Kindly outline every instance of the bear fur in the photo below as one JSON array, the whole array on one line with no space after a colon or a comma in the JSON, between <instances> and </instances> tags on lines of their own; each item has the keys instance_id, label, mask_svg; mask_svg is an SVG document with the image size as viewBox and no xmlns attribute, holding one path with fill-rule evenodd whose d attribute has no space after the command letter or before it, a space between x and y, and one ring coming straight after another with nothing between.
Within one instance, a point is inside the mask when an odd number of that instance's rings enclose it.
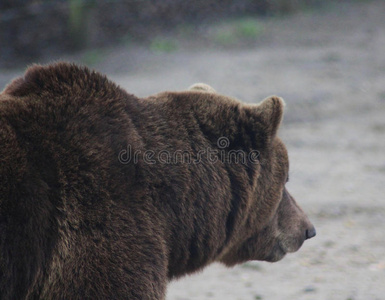
<instances>
[{"instance_id":1,"label":"bear fur","mask_svg":"<svg viewBox=\"0 0 385 300\"><path fill-rule=\"evenodd\" d=\"M285 188L289 168L287 150L276 134L283 116L284 101L277 97L270 97L258 104L245 104L217 93L210 86L198 84L183 92L164 92L142 100L128 93L97 72L71 64L58 63L46 66L35 65L29 68L23 77L16 79L6 87L0 97L0 299L165 299L167 281L201 269L214 261L230 266L250 260L278 261L287 253L297 251L304 240L315 235L315 228Z\"/></svg>"}]
</instances>

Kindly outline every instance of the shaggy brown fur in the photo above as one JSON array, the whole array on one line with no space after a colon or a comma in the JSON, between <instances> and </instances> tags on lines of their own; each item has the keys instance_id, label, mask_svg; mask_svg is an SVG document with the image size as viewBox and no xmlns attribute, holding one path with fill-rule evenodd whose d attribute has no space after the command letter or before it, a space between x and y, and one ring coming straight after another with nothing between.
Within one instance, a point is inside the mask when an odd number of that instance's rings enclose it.
<instances>
[{"instance_id":1,"label":"shaggy brown fur","mask_svg":"<svg viewBox=\"0 0 385 300\"><path fill-rule=\"evenodd\" d=\"M0 95L0 299L164 299L168 280L198 270L215 261L231 265L249 260L278 261L288 252L296 251L305 239L315 235L315 229L284 187L288 176L288 157L284 145L276 136L283 114L283 100L273 96L256 105L243 104L231 98L217 94L211 87L204 85L193 86L191 90L182 92L165 92L142 100L130 95L98 73L69 64L59 63L47 66L34 66L28 69L24 76L13 81Z\"/></svg>"}]
</instances>

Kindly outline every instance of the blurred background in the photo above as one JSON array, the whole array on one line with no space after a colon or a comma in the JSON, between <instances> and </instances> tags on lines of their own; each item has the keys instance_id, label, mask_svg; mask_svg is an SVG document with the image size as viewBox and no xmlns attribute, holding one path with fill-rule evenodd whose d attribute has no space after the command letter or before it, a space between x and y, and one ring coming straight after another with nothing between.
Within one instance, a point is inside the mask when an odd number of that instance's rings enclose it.
<instances>
[{"instance_id":1,"label":"blurred background","mask_svg":"<svg viewBox=\"0 0 385 300\"><path fill-rule=\"evenodd\" d=\"M195 82L204 82L211 85L220 93L235 97L245 102L255 103L272 94L282 96L287 103L284 122L279 133L287 146L291 162L289 190L308 214L317 229L317 237L306 242L300 251L277 263L251 262L230 269L214 264L202 272L172 283L169 288L167 300L206 299L297 299L385 300L385 52L385 0L322 1L318 0L220 0L191 1L171 0L160 1L140 0L59 0L55 1L7 0L0 2L0 90L15 76L21 76L28 65L63 60L81 63L106 74L129 92L142 97L165 90L183 90Z\"/></svg>"}]
</instances>

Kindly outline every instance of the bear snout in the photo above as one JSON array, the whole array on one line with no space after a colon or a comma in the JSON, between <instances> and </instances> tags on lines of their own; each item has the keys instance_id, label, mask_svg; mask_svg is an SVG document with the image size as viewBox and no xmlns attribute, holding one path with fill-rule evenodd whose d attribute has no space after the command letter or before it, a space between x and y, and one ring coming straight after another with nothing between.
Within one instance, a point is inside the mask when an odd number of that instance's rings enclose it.
<instances>
[{"instance_id":1,"label":"bear snout","mask_svg":"<svg viewBox=\"0 0 385 300\"><path fill-rule=\"evenodd\" d=\"M299 207L296 205L291 208L297 208L292 211L296 213L294 218L286 218L284 223L280 223L281 227L278 229L280 233L277 237L277 242L282 250L286 253L292 253L298 251L306 240L313 238L316 234L316 230L313 224L309 220L308 218Z\"/></svg>"}]
</instances>

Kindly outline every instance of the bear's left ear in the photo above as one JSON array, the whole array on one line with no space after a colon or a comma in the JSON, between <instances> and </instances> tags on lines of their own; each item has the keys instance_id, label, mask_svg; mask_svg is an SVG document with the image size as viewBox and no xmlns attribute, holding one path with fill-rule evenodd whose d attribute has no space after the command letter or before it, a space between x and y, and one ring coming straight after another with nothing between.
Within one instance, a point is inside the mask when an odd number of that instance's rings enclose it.
<instances>
[{"instance_id":1,"label":"bear's left ear","mask_svg":"<svg viewBox=\"0 0 385 300\"><path fill-rule=\"evenodd\" d=\"M253 121L260 124L266 132L267 136L272 138L276 135L280 125L282 121L285 104L284 100L282 98L275 96L271 96L264 99L263 101L256 105L248 105L248 110L252 117Z\"/></svg>"},{"instance_id":2,"label":"bear's left ear","mask_svg":"<svg viewBox=\"0 0 385 300\"><path fill-rule=\"evenodd\" d=\"M201 83L196 83L189 87L189 90L196 91L212 93L216 93L216 90L207 84Z\"/></svg>"}]
</instances>

